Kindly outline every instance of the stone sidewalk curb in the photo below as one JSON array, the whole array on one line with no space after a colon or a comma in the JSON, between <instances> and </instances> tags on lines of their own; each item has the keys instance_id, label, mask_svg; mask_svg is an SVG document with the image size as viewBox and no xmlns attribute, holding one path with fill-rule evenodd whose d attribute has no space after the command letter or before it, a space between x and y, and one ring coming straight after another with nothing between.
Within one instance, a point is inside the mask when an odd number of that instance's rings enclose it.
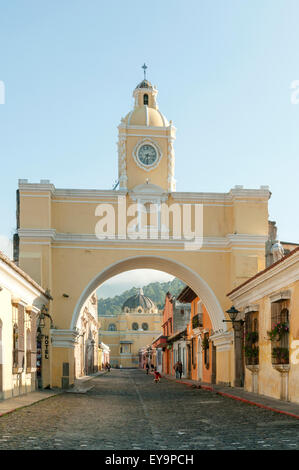
<instances>
[{"instance_id":1,"label":"stone sidewalk curb","mask_svg":"<svg viewBox=\"0 0 299 470\"><path fill-rule=\"evenodd\" d=\"M74 386L66 390L64 390L64 393L82 394L86 394L88 391L92 390L95 386L96 385L88 386L85 388L83 388L86 383L93 379L107 374L109 372L107 371L99 371L95 373L88 376L85 376L75 379L75 383Z\"/></svg>"},{"instance_id":2,"label":"stone sidewalk curb","mask_svg":"<svg viewBox=\"0 0 299 470\"><path fill-rule=\"evenodd\" d=\"M53 393L49 394L50 393L44 393L43 391L37 392L30 392L35 394L40 392L41 396L35 399L33 398L31 402L30 400L28 403L20 403L20 404L0 413L0 418L6 415L14 412L21 409L31 406L36 403L49 399L63 393L62 391L53 389ZM1 400L0 403L0 408L1 410L1 405L8 405L10 401L15 402L13 401L18 402L22 401L22 399L30 398L30 393L22 395L15 397L9 398L5 400ZM42 396L43 394L44 395L47 394L47 396Z\"/></svg>"},{"instance_id":3,"label":"stone sidewalk curb","mask_svg":"<svg viewBox=\"0 0 299 470\"><path fill-rule=\"evenodd\" d=\"M170 376L164 375L163 377L171 381L185 385L195 388L201 388L204 390L216 393L216 394L249 404L278 413L286 415L294 418L299 420L299 414L292 413L281 409L266 405L262 403L238 396L230 393L224 392L212 386L207 385L198 383L194 381L187 382L182 380L175 380L177 379ZM264 398L267 399L267 397Z\"/></svg>"}]
</instances>

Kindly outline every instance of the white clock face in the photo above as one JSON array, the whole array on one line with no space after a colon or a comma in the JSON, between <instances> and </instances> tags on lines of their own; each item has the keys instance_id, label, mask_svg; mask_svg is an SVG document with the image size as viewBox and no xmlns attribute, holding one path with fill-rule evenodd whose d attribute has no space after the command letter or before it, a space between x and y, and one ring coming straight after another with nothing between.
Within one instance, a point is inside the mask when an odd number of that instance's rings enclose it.
<instances>
[{"instance_id":1,"label":"white clock face","mask_svg":"<svg viewBox=\"0 0 299 470\"><path fill-rule=\"evenodd\" d=\"M146 166L150 166L154 164L156 161L158 157L156 149L151 145L147 144L144 144L139 148L138 153L138 158L141 163Z\"/></svg>"}]
</instances>

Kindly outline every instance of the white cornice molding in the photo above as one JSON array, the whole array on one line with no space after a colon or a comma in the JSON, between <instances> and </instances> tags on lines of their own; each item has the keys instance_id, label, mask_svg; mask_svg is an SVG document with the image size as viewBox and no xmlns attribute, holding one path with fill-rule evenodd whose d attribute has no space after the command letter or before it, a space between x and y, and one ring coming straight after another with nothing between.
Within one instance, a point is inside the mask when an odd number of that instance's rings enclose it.
<instances>
[{"instance_id":1,"label":"white cornice molding","mask_svg":"<svg viewBox=\"0 0 299 470\"><path fill-rule=\"evenodd\" d=\"M74 348L78 335L78 331L74 330L60 329L51 329L50 332L51 332L52 344L53 347L62 348Z\"/></svg>"},{"instance_id":2,"label":"white cornice molding","mask_svg":"<svg viewBox=\"0 0 299 470\"><path fill-rule=\"evenodd\" d=\"M245 315L246 313L257 312L259 311L259 305L255 304L250 304L252 305L247 305L245 309L244 310Z\"/></svg>"},{"instance_id":3,"label":"white cornice molding","mask_svg":"<svg viewBox=\"0 0 299 470\"><path fill-rule=\"evenodd\" d=\"M185 239L129 239L118 238L103 240L98 239L95 234L83 234L57 233L55 229L28 229L22 228L17 230L22 243L27 239L48 239L58 243L66 242L77 243L82 243L86 242L91 243L95 243L98 245L107 245L107 243L116 244L124 244L133 245L137 244L162 245L176 245L180 246L185 244ZM203 247L207 247L236 248L241 247L248 250L247 246L259 249L264 249L265 244L267 237L262 235L240 234L229 234L225 237L203 237ZM138 200L146 197L146 193L140 193L140 197L138 198L138 193L132 193Z\"/></svg>"},{"instance_id":4,"label":"white cornice molding","mask_svg":"<svg viewBox=\"0 0 299 470\"><path fill-rule=\"evenodd\" d=\"M109 190L87 189L77 189L55 188L54 184L49 185L34 183L19 183L19 190L33 193L36 192L40 192L49 191L53 197L80 197L107 198L116 199L117 201L118 196L125 195L128 193L124 190ZM21 192L20 197L48 197L48 195L24 194ZM71 202L66 200L65 202Z\"/></svg>"},{"instance_id":5,"label":"white cornice molding","mask_svg":"<svg viewBox=\"0 0 299 470\"><path fill-rule=\"evenodd\" d=\"M209 339L213 342L214 346L216 346L217 350L217 352L220 351L230 351L232 347L233 337L233 332L231 331L227 331L225 332L221 332L212 334Z\"/></svg>"},{"instance_id":6,"label":"white cornice molding","mask_svg":"<svg viewBox=\"0 0 299 470\"><path fill-rule=\"evenodd\" d=\"M227 242L227 246L232 247L232 246L241 245L249 245L260 246L265 247L265 244L268 239L268 235L264 235L244 234L227 234L226 236Z\"/></svg>"},{"instance_id":7,"label":"white cornice molding","mask_svg":"<svg viewBox=\"0 0 299 470\"><path fill-rule=\"evenodd\" d=\"M222 203L235 202L246 202L258 199L262 199L262 201L255 201L266 203L270 197L270 191L265 189L241 189L235 188L226 193L219 193L197 192L177 192L171 193L174 199L188 200L196 202L205 201L218 202Z\"/></svg>"},{"instance_id":8,"label":"white cornice molding","mask_svg":"<svg viewBox=\"0 0 299 470\"><path fill-rule=\"evenodd\" d=\"M132 125L124 123L121 123L118 127L120 133L125 133L120 131L129 130L142 130L149 131L147 130L153 131L172 132L175 134L177 129L176 127L172 125L164 126L150 126L136 125ZM127 135L132 135L134 134L127 133ZM140 134L137 135L140 136ZM160 135L163 136L163 135L164 134ZM132 114L133 110L131 113Z\"/></svg>"},{"instance_id":9,"label":"white cornice molding","mask_svg":"<svg viewBox=\"0 0 299 470\"><path fill-rule=\"evenodd\" d=\"M53 193L55 190L55 186L52 184L37 183L33 183L23 182L25 180L19 180L18 185L19 190L24 191L33 191L46 192Z\"/></svg>"},{"instance_id":10,"label":"white cornice molding","mask_svg":"<svg viewBox=\"0 0 299 470\"><path fill-rule=\"evenodd\" d=\"M289 290L284 290L286 291L281 291L272 295L269 296L271 304L272 303L279 302L279 301L284 300L289 300L291 297L291 291Z\"/></svg>"}]
</instances>

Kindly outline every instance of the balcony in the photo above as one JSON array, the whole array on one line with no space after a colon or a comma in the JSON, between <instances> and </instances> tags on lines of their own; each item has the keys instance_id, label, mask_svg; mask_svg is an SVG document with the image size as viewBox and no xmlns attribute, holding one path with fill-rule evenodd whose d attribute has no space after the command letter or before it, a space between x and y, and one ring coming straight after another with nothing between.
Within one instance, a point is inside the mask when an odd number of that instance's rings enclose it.
<instances>
[{"instance_id":1,"label":"balcony","mask_svg":"<svg viewBox=\"0 0 299 470\"><path fill-rule=\"evenodd\" d=\"M192 317L192 329L196 329L197 328L203 327L203 325L202 314L198 314Z\"/></svg>"}]
</instances>

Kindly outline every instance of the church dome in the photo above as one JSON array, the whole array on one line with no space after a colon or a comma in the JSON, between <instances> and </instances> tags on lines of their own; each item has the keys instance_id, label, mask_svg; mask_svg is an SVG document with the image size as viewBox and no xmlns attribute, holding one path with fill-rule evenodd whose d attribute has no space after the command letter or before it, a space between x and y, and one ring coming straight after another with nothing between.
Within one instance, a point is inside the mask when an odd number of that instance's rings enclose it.
<instances>
[{"instance_id":1,"label":"church dome","mask_svg":"<svg viewBox=\"0 0 299 470\"><path fill-rule=\"evenodd\" d=\"M128 113L124 119L124 122L128 125L134 125L154 127L168 127L169 123L165 116L157 109L149 107L146 105L136 107L133 111Z\"/></svg>"},{"instance_id":2,"label":"church dome","mask_svg":"<svg viewBox=\"0 0 299 470\"><path fill-rule=\"evenodd\" d=\"M169 122L163 114L159 110L156 99L158 92L157 88L154 86L145 78L134 88L133 95L135 101L133 110L128 113L122 120L122 123L128 126L159 127L169 127ZM145 65L141 68L147 68Z\"/></svg>"},{"instance_id":3,"label":"church dome","mask_svg":"<svg viewBox=\"0 0 299 470\"><path fill-rule=\"evenodd\" d=\"M157 308L153 301L148 297L144 295L143 290L141 289L140 288L138 293L132 296L125 301L122 307L122 311L138 309L140 306L143 311L147 311L152 310L153 312L157 310Z\"/></svg>"},{"instance_id":4,"label":"church dome","mask_svg":"<svg viewBox=\"0 0 299 470\"><path fill-rule=\"evenodd\" d=\"M148 80L144 79L145 80L141 80L143 81L139 83L136 87L136 89L139 88L149 88L153 89L153 86L152 85Z\"/></svg>"}]
</instances>

